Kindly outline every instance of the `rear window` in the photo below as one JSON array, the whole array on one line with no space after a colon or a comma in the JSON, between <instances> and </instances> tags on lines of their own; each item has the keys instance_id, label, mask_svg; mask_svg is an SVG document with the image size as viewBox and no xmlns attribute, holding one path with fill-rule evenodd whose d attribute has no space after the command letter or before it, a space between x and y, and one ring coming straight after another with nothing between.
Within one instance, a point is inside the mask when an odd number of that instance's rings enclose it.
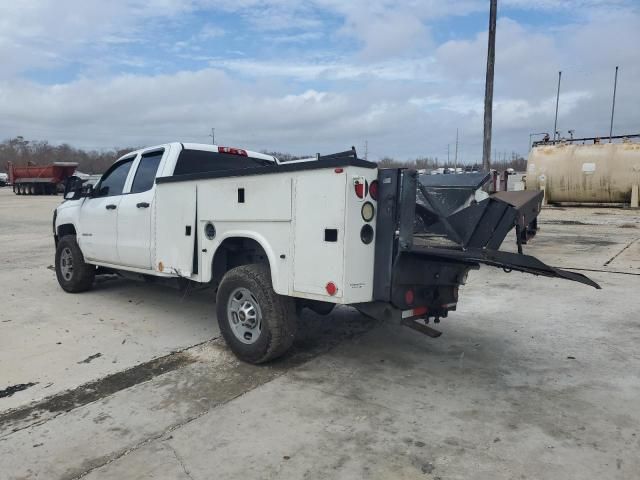
<instances>
[{"instance_id":1,"label":"rear window","mask_svg":"<svg viewBox=\"0 0 640 480\"><path fill-rule=\"evenodd\" d=\"M266 160L238 155L198 150L192 150L184 149L179 155L173 175L178 175L220 171L256 167L268 165L275 165L275 162Z\"/></svg>"}]
</instances>

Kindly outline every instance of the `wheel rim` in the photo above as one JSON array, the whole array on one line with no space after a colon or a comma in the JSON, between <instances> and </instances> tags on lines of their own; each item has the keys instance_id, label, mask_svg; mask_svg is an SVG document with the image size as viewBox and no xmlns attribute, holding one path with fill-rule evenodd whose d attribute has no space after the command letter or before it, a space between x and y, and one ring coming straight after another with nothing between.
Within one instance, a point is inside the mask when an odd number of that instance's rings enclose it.
<instances>
[{"instance_id":1,"label":"wheel rim","mask_svg":"<svg viewBox=\"0 0 640 480\"><path fill-rule=\"evenodd\" d=\"M232 331L235 337L244 344L252 344L256 342L260 336L262 324L262 314L257 300L253 294L246 288L237 288L232 293L229 298L227 305L227 317Z\"/></svg>"},{"instance_id":2,"label":"wheel rim","mask_svg":"<svg viewBox=\"0 0 640 480\"><path fill-rule=\"evenodd\" d=\"M63 277L66 281L70 281L73 275L73 256L70 248L66 247L61 253L60 258L60 270Z\"/></svg>"}]
</instances>

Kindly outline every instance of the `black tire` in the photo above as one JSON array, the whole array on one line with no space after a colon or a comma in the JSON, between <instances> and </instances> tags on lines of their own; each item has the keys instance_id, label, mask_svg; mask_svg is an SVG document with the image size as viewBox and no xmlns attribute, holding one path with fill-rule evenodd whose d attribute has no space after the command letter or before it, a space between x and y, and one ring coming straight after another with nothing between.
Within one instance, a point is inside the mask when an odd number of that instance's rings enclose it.
<instances>
[{"instance_id":1,"label":"black tire","mask_svg":"<svg viewBox=\"0 0 640 480\"><path fill-rule=\"evenodd\" d=\"M290 348L294 341L297 328L297 320L294 301L290 298L276 294L272 287L270 271L267 265L252 264L237 267L227 272L223 278L218 289L216 301L216 306L218 322L221 332L228 346L238 358L248 363L257 364L263 363L281 356ZM251 339L252 343L243 343L234 332L232 324L233 320L229 310L231 295L239 289L246 289L258 305L261 315L261 329L255 340Z\"/></svg>"},{"instance_id":2,"label":"black tire","mask_svg":"<svg viewBox=\"0 0 640 480\"><path fill-rule=\"evenodd\" d=\"M55 268L57 280L63 290L69 293L79 293L89 290L93 285L96 270L95 266L85 263L83 255L73 235L65 235L59 241L56 249L55 260ZM72 268L70 272L65 267L62 263L66 264L66 260L70 255L72 262Z\"/></svg>"}]
</instances>

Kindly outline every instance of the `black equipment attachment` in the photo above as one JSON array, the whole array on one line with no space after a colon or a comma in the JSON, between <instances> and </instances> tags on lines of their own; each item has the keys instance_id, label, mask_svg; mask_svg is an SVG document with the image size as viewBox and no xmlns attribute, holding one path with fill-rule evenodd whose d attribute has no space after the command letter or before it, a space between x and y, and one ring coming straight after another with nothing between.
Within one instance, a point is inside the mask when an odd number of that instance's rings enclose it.
<instances>
[{"instance_id":1,"label":"black equipment attachment","mask_svg":"<svg viewBox=\"0 0 640 480\"><path fill-rule=\"evenodd\" d=\"M563 270L549 266L532 256L522 254L522 246L536 233L537 217L541 210L542 193L529 191L500 192L489 195L481 189L490 179L489 173L436 175L419 175L416 171L404 169L380 169L378 178L379 188L374 284L374 301L389 302L398 309L411 308L415 305L429 305L429 315L437 319L456 307L458 286L464 282L468 270L478 268L482 264L549 277L561 278L600 288L598 284L582 274ZM516 231L518 253L500 251L499 247L512 229Z\"/></svg>"}]
</instances>

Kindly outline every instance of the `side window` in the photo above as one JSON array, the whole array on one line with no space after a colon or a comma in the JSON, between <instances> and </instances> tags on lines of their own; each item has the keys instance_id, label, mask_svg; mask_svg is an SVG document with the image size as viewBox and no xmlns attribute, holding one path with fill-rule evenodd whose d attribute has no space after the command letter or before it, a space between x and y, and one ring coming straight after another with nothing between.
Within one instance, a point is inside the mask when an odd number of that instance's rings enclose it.
<instances>
[{"instance_id":1,"label":"side window","mask_svg":"<svg viewBox=\"0 0 640 480\"><path fill-rule=\"evenodd\" d=\"M104 197L117 195L121 195L130 169L133 162L133 158L130 158L115 165L105 173L98 185L97 192L94 196L97 197Z\"/></svg>"},{"instance_id":2,"label":"side window","mask_svg":"<svg viewBox=\"0 0 640 480\"><path fill-rule=\"evenodd\" d=\"M152 188L160 162L164 152L163 150L144 154L142 155L135 175L131 189L131 193L138 193L147 191Z\"/></svg>"}]
</instances>

